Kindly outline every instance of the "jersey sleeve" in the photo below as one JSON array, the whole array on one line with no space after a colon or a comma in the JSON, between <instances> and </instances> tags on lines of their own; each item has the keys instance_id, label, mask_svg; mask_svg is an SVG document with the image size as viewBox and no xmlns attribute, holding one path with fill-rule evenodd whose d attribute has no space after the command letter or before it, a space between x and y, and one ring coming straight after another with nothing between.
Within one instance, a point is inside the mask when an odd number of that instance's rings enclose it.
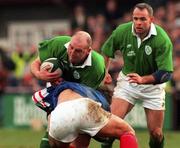
<instances>
[{"instance_id":1,"label":"jersey sleeve","mask_svg":"<svg viewBox=\"0 0 180 148\"><path fill-rule=\"evenodd\" d=\"M157 45L158 43L158 47L156 53L156 61L158 68L158 70L163 70L172 72L173 70L173 61L172 56L173 46L171 41L167 34L163 31L163 34L159 34L164 37L160 42L156 43Z\"/></svg>"},{"instance_id":2,"label":"jersey sleeve","mask_svg":"<svg viewBox=\"0 0 180 148\"><path fill-rule=\"evenodd\" d=\"M50 56L49 52L50 52L48 48L49 40L45 40L39 43L39 49L38 47L39 53L39 57L41 61L45 61L44 60L49 58Z\"/></svg>"},{"instance_id":3,"label":"jersey sleeve","mask_svg":"<svg viewBox=\"0 0 180 148\"><path fill-rule=\"evenodd\" d=\"M64 45L68 42L70 41L70 37L66 36L60 36L53 38L49 40L45 40L40 43L39 46L38 51L39 49L39 57L41 61L43 61L49 58L56 57L56 58L60 58L64 51L65 47Z\"/></svg>"},{"instance_id":4,"label":"jersey sleeve","mask_svg":"<svg viewBox=\"0 0 180 148\"><path fill-rule=\"evenodd\" d=\"M91 81L92 85L92 88L96 88L99 87L105 76L105 62L103 56L102 56L98 53L94 51L93 50L92 58L92 62L93 62L91 67L92 71L91 69L91 74L93 74L92 77L92 81L94 78L93 84Z\"/></svg>"},{"instance_id":5,"label":"jersey sleeve","mask_svg":"<svg viewBox=\"0 0 180 148\"><path fill-rule=\"evenodd\" d=\"M113 32L103 45L101 50L103 54L111 58L114 58L114 55L115 51L119 49L119 45L120 41L118 40L122 39L118 36L120 36L118 28L117 29L113 31Z\"/></svg>"}]
</instances>

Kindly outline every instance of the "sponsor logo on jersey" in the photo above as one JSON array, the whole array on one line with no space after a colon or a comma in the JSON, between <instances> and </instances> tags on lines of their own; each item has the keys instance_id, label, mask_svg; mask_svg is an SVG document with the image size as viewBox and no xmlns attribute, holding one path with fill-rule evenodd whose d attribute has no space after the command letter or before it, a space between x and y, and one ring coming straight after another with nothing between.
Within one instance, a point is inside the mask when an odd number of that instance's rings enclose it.
<instances>
[{"instance_id":1,"label":"sponsor logo on jersey","mask_svg":"<svg viewBox=\"0 0 180 148\"><path fill-rule=\"evenodd\" d=\"M61 61L64 63L69 63L65 60Z\"/></svg>"},{"instance_id":2,"label":"sponsor logo on jersey","mask_svg":"<svg viewBox=\"0 0 180 148\"><path fill-rule=\"evenodd\" d=\"M132 50L128 52L127 55L128 57L133 56L135 56L136 55L134 51Z\"/></svg>"},{"instance_id":3,"label":"sponsor logo on jersey","mask_svg":"<svg viewBox=\"0 0 180 148\"><path fill-rule=\"evenodd\" d=\"M128 43L127 48L131 48L132 46L133 45L129 44Z\"/></svg>"},{"instance_id":4,"label":"sponsor logo on jersey","mask_svg":"<svg viewBox=\"0 0 180 148\"><path fill-rule=\"evenodd\" d=\"M145 52L148 56L149 55L152 53L152 48L148 45L146 45L145 48Z\"/></svg>"},{"instance_id":5,"label":"sponsor logo on jersey","mask_svg":"<svg viewBox=\"0 0 180 148\"><path fill-rule=\"evenodd\" d=\"M80 74L75 70L73 73L73 77L76 79L80 79Z\"/></svg>"}]
</instances>

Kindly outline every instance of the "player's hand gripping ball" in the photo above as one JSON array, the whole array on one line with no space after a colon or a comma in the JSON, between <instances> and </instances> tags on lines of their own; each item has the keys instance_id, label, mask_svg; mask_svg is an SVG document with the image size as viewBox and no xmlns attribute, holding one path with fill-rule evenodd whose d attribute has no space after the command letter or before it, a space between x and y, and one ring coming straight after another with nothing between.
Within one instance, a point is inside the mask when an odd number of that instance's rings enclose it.
<instances>
[{"instance_id":1,"label":"player's hand gripping ball","mask_svg":"<svg viewBox=\"0 0 180 148\"><path fill-rule=\"evenodd\" d=\"M57 58L50 58L48 59L47 59L41 64L40 68L41 72L43 70L50 72L54 72L55 71L59 72L60 76L62 76L62 71L60 67L60 65Z\"/></svg>"}]
</instances>

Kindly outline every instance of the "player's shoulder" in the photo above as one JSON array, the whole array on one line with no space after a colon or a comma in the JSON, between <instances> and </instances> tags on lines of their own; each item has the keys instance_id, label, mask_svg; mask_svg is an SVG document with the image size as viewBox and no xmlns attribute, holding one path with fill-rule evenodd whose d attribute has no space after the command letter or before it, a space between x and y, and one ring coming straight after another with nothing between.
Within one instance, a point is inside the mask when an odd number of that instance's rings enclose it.
<instances>
[{"instance_id":1,"label":"player's shoulder","mask_svg":"<svg viewBox=\"0 0 180 148\"><path fill-rule=\"evenodd\" d=\"M167 35L167 34L165 30L160 26L156 24L155 23L155 27L157 32L158 37L168 36Z\"/></svg>"},{"instance_id":2,"label":"player's shoulder","mask_svg":"<svg viewBox=\"0 0 180 148\"><path fill-rule=\"evenodd\" d=\"M94 50L92 50L91 54L92 52L92 58L97 60L101 60L104 59L102 55L96 51Z\"/></svg>"},{"instance_id":3,"label":"player's shoulder","mask_svg":"<svg viewBox=\"0 0 180 148\"><path fill-rule=\"evenodd\" d=\"M39 56L42 61L43 61L48 58L54 57L58 57L58 58L62 56L66 53L66 49L65 44L69 42L71 38L72 37L66 36L57 36L55 37L54 37L50 39L45 40L39 43L39 47L38 48L39 52Z\"/></svg>"},{"instance_id":4,"label":"player's shoulder","mask_svg":"<svg viewBox=\"0 0 180 148\"><path fill-rule=\"evenodd\" d=\"M157 39L164 41L165 39L167 43L167 41L171 42L169 37L166 31L160 26L156 24L155 25L155 29L156 27L157 34L156 38L159 38Z\"/></svg>"},{"instance_id":5,"label":"player's shoulder","mask_svg":"<svg viewBox=\"0 0 180 148\"><path fill-rule=\"evenodd\" d=\"M64 44L70 41L71 37L69 36L57 36L55 37L49 40L51 41L49 42L53 42L54 44L57 43L59 44L60 43Z\"/></svg>"},{"instance_id":6,"label":"player's shoulder","mask_svg":"<svg viewBox=\"0 0 180 148\"><path fill-rule=\"evenodd\" d=\"M93 66L93 68L97 68L98 68L100 72L102 70L103 71L105 67L105 63L104 58L101 54L93 50L92 53L92 58L91 56L92 61L92 65L94 65L95 65L95 67Z\"/></svg>"},{"instance_id":7,"label":"player's shoulder","mask_svg":"<svg viewBox=\"0 0 180 148\"><path fill-rule=\"evenodd\" d=\"M131 32L132 26L132 22L128 22L126 23L119 24L119 26L115 29L117 30L119 30L124 31L122 30L126 31L130 29Z\"/></svg>"},{"instance_id":8,"label":"player's shoulder","mask_svg":"<svg viewBox=\"0 0 180 148\"><path fill-rule=\"evenodd\" d=\"M129 22L121 24L118 26L117 27L114 31L115 34L119 36L119 35L123 35L123 36L128 34L132 32L132 22Z\"/></svg>"},{"instance_id":9,"label":"player's shoulder","mask_svg":"<svg viewBox=\"0 0 180 148\"><path fill-rule=\"evenodd\" d=\"M65 43L64 44L70 41L71 37L69 36L64 36L66 35L62 36L56 36L52 38L43 40L43 41L39 43L40 46L44 46L48 44L53 44L51 43L55 44L58 44L63 43L61 44Z\"/></svg>"}]
</instances>

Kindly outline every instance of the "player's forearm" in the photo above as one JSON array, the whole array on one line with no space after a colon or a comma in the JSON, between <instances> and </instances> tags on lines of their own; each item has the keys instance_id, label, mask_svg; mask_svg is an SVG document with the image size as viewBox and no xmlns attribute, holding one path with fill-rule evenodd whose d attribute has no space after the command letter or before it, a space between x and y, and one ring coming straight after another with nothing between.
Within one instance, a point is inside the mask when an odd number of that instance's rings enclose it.
<instances>
[{"instance_id":1,"label":"player's forearm","mask_svg":"<svg viewBox=\"0 0 180 148\"><path fill-rule=\"evenodd\" d=\"M161 70L159 70L150 75L140 76L139 74L135 73L130 73L126 75L130 78L127 80L131 83L146 84L161 84L165 82L166 82L171 79L172 72L165 71Z\"/></svg>"},{"instance_id":2,"label":"player's forearm","mask_svg":"<svg viewBox=\"0 0 180 148\"><path fill-rule=\"evenodd\" d=\"M106 69L106 74L108 72L110 64L110 58L106 56L104 56Z\"/></svg>"},{"instance_id":3,"label":"player's forearm","mask_svg":"<svg viewBox=\"0 0 180 148\"><path fill-rule=\"evenodd\" d=\"M108 71L109 71L110 62L110 58L106 56L104 56L106 69L105 77L103 81L104 84L108 84L112 83L112 79L111 76Z\"/></svg>"},{"instance_id":4,"label":"player's forearm","mask_svg":"<svg viewBox=\"0 0 180 148\"><path fill-rule=\"evenodd\" d=\"M155 79L153 75L145 75L147 76L142 76L142 83L140 84L154 84L155 83Z\"/></svg>"},{"instance_id":5,"label":"player's forearm","mask_svg":"<svg viewBox=\"0 0 180 148\"><path fill-rule=\"evenodd\" d=\"M172 73L171 72L159 70L159 71L156 72L151 75L143 76L142 79L142 84L161 84L166 82L170 80L172 76Z\"/></svg>"},{"instance_id":6,"label":"player's forearm","mask_svg":"<svg viewBox=\"0 0 180 148\"><path fill-rule=\"evenodd\" d=\"M128 75L127 73L128 79L128 80L130 83L145 84L154 84L155 82L155 77L154 79L153 75L149 75L141 76L139 74L135 73L129 73Z\"/></svg>"},{"instance_id":7,"label":"player's forearm","mask_svg":"<svg viewBox=\"0 0 180 148\"><path fill-rule=\"evenodd\" d=\"M38 57L37 59L36 59L32 62L30 66L31 72L36 78L39 78L39 74L41 62L40 61Z\"/></svg>"}]
</instances>

